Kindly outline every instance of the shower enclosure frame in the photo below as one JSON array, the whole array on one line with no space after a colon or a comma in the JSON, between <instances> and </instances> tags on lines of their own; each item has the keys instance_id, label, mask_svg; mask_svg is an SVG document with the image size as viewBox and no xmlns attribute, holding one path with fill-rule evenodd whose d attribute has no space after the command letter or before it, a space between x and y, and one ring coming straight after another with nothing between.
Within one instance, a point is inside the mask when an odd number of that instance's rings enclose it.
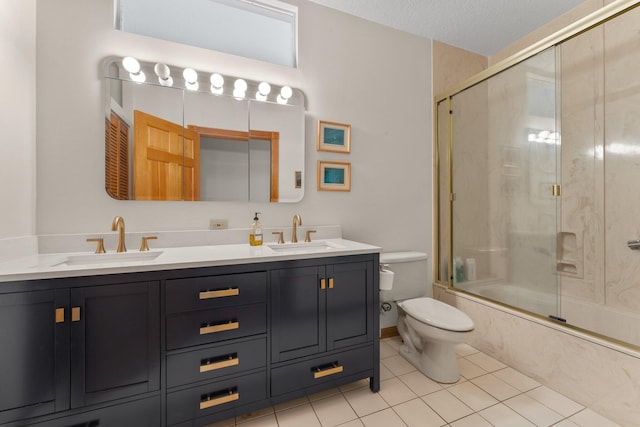
<instances>
[{"instance_id":1,"label":"shower enclosure frame","mask_svg":"<svg viewBox=\"0 0 640 427\"><path fill-rule=\"evenodd\" d=\"M434 283L446 286L453 292L467 292L454 286L453 279L455 268L454 264L453 219L453 205L455 194L453 190L453 119L451 113L453 100L455 96L472 87L487 80L492 77L546 50L557 46L604 23L640 6L639 1L618 0L560 30L510 57L490 67L442 94L437 95L434 99L434 129L433 162L434 179L433 196L434 209L433 222L434 239L432 267ZM640 347L575 325L565 324L565 326L637 351ZM541 318L557 323L563 322L560 316L551 316L551 320L544 315L475 294L474 296ZM560 187L554 187L554 191L560 191ZM441 145L443 135L446 142ZM560 291L556 296L560 301ZM446 129L441 128L446 122ZM556 231L561 232L559 226Z\"/></svg>"}]
</instances>

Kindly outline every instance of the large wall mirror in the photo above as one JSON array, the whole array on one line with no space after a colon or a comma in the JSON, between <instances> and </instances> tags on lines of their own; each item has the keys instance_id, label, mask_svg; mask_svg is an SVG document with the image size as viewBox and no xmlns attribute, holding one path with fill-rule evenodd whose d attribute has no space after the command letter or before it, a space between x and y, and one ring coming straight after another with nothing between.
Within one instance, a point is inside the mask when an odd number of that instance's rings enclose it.
<instances>
[{"instance_id":1,"label":"large wall mirror","mask_svg":"<svg viewBox=\"0 0 640 427\"><path fill-rule=\"evenodd\" d=\"M146 63L130 58L110 57L104 64L105 99L105 189L111 197L121 200L159 200L285 202L291 203L300 201L304 194L304 95L300 90L211 73L203 72L155 63Z\"/></svg>"}]
</instances>

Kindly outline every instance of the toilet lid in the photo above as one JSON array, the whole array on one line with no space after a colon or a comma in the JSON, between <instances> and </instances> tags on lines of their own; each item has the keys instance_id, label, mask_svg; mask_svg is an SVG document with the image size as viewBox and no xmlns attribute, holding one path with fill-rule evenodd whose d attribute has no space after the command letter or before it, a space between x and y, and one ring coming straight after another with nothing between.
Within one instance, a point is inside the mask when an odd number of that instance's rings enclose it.
<instances>
[{"instance_id":1,"label":"toilet lid","mask_svg":"<svg viewBox=\"0 0 640 427\"><path fill-rule=\"evenodd\" d=\"M446 330L461 332L473 330L474 324L471 318L461 311L454 307L440 301L426 297L422 297L398 302L398 305L409 315L422 322L435 327Z\"/></svg>"}]
</instances>

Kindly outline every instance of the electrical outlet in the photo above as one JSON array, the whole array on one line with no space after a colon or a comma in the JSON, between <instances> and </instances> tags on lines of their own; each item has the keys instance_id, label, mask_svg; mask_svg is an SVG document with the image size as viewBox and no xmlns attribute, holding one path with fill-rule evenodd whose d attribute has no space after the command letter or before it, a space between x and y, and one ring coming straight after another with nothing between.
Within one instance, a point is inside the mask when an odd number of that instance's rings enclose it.
<instances>
[{"instance_id":1,"label":"electrical outlet","mask_svg":"<svg viewBox=\"0 0 640 427\"><path fill-rule=\"evenodd\" d=\"M228 229L228 220L224 219L210 219L210 227L209 225L210 230L215 230Z\"/></svg>"}]
</instances>

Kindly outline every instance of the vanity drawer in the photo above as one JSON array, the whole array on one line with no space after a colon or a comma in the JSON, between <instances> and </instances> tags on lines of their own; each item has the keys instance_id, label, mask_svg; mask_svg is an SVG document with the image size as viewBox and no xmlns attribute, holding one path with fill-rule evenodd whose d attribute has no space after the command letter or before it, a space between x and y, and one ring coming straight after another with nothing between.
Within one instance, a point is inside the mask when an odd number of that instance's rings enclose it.
<instances>
[{"instance_id":1,"label":"vanity drawer","mask_svg":"<svg viewBox=\"0 0 640 427\"><path fill-rule=\"evenodd\" d=\"M174 313L201 310L229 306L266 302L267 284L267 275L265 271L259 272L177 279L166 280L166 313Z\"/></svg>"},{"instance_id":2,"label":"vanity drawer","mask_svg":"<svg viewBox=\"0 0 640 427\"><path fill-rule=\"evenodd\" d=\"M266 377L266 371L253 374L216 382L167 394L167 424L171 425L209 415L260 400L265 399L267 394Z\"/></svg>"},{"instance_id":3,"label":"vanity drawer","mask_svg":"<svg viewBox=\"0 0 640 427\"><path fill-rule=\"evenodd\" d=\"M266 338L229 344L173 355L167 356L167 387L173 387L204 380L214 380L220 377L266 366Z\"/></svg>"},{"instance_id":4,"label":"vanity drawer","mask_svg":"<svg viewBox=\"0 0 640 427\"><path fill-rule=\"evenodd\" d=\"M273 369L271 373L271 395L275 396L323 383L330 382L340 378L350 376L361 372L365 372L373 369L373 347L367 347L326 356Z\"/></svg>"},{"instance_id":5,"label":"vanity drawer","mask_svg":"<svg viewBox=\"0 0 640 427\"><path fill-rule=\"evenodd\" d=\"M176 314L167 316L166 341L169 350L215 342L259 334L266 332L266 309L265 304L253 304L236 307L229 307L213 310L206 310Z\"/></svg>"}]
</instances>

